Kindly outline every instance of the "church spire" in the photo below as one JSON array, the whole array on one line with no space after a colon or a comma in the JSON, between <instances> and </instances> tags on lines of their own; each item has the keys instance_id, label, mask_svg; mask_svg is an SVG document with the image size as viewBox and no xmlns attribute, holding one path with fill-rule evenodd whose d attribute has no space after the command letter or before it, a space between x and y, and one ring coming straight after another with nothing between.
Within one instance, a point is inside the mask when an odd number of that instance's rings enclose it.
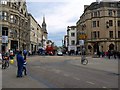
<instances>
[{"instance_id":1,"label":"church spire","mask_svg":"<svg viewBox=\"0 0 120 90\"><path fill-rule=\"evenodd\" d=\"M45 23L45 16L43 16L43 23Z\"/></svg>"},{"instance_id":2,"label":"church spire","mask_svg":"<svg viewBox=\"0 0 120 90\"><path fill-rule=\"evenodd\" d=\"M42 29L43 29L46 34L47 32L46 25L47 27L45 20L45 16L43 16L43 18Z\"/></svg>"},{"instance_id":3,"label":"church spire","mask_svg":"<svg viewBox=\"0 0 120 90\"><path fill-rule=\"evenodd\" d=\"M46 25L45 21L45 17L44 15L43 20L42 26L43 30L46 30Z\"/></svg>"}]
</instances>

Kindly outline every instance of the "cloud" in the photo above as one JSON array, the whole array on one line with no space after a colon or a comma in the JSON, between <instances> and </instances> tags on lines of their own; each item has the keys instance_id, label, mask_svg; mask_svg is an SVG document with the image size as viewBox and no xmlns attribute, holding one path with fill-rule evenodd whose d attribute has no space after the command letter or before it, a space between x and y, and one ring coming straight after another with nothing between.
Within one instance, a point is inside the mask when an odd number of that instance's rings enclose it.
<instances>
[{"instance_id":1,"label":"cloud","mask_svg":"<svg viewBox=\"0 0 120 90\"><path fill-rule=\"evenodd\" d=\"M67 26L71 26L76 25L77 20L78 21L84 10L84 5L90 5L92 1L93 2L97 0L91 0L89 3L88 0L84 0L84 2L80 0L53 0L54 1L50 0L44 0L37 2L39 1L35 2L36 1L34 0L34 2L29 2L28 4L28 8L30 12L39 23L41 26L43 18L44 14L45 15L46 23L47 24L48 36L49 38L47 39L51 39L57 43L59 42L59 46L61 41L61 40L66 33L67 31ZM56 39L57 36L57 41Z\"/></svg>"},{"instance_id":2,"label":"cloud","mask_svg":"<svg viewBox=\"0 0 120 90\"><path fill-rule=\"evenodd\" d=\"M76 23L80 16L80 11L79 13L77 9L81 8L79 7L81 6L77 3L73 4L74 3L63 3L59 4L59 6L54 7L56 8L45 8L39 12L45 14L46 20L46 22L48 26L47 29L48 27L48 32L61 32L56 29L60 29L58 30L62 29L60 30L65 31L67 30L64 30L67 26L76 25ZM42 23L42 17L37 17L38 22L41 23ZM52 31L49 30L53 29L52 30ZM77 4L79 5L76 5Z\"/></svg>"}]
</instances>

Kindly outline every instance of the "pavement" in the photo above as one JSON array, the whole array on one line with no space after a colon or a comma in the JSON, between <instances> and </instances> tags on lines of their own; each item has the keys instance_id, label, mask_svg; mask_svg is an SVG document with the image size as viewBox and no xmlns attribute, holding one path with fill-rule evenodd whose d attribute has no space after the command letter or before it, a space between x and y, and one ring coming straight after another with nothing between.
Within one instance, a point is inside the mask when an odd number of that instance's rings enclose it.
<instances>
[{"instance_id":1,"label":"pavement","mask_svg":"<svg viewBox=\"0 0 120 90\"><path fill-rule=\"evenodd\" d=\"M92 58L90 55L88 58L87 56L88 64L87 65L83 65L79 62L81 61L76 59L77 60L70 60L70 63L74 65L83 67L88 68L99 70L105 71L117 74L120 74L120 72L118 72L118 63L120 63L120 60L112 58L110 59L106 58L108 57L101 58L103 57L99 58Z\"/></svg>"},{"instance_id":2,"label":"pavement","mask_svg":"<svg viewBox=\"0 0 120 90\"><path fill-rule=\"evenodd\" d=\"M31 78L31 76L30 75L22 77L22 79L20 78L16 78L16 73L17 69L16 64L15 62L14 65L10 65L10 67L4 70L2 70L2 76L0 72L0 74L4 80L2 80L2 87L5 88L13 88L15 85L15 88L21 88L19 87L24 88L35 88L39 87L46 88L48 87L42 83L41 83L35 79ZM118 71L118 61L120 61L120 60L116 59L113 58L109 60L108 58L93 58L89 56L88 58L87 56L87 58L89 62L87 65L84 65L80 64L80 60L76 59L70 60L67 62L70 63L70 64L82 67L94 69L105 71L111 72L114 73L119 74ZM5 84L7 81L7 85Z\"/></svg>"}]
</instances>

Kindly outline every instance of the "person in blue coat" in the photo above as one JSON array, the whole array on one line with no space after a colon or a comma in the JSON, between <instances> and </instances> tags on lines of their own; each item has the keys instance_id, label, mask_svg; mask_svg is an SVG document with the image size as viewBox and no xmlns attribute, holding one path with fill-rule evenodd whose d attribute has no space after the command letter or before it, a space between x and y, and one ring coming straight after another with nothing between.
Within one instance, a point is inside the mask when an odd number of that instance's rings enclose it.
<instances>
[{"instance_id":1,"label":"person in blue coat","mask_svg":"<svg viewBox=\"0 0 120 90\"><path fill-rule=\"evenodd\" d=\"M22 73L23 69L24 59L22 55L22 51L19 51L18 55L17 53L17 64L18 68L17 73L17 77L22 77Z\"/></svg>"}]
</instances>

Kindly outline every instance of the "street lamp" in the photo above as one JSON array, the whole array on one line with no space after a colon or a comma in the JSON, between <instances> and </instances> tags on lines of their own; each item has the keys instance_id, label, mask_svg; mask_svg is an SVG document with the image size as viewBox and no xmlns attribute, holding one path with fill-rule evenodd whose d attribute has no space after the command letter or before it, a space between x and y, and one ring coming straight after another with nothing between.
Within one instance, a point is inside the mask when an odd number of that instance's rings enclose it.
<instances>
[{"instance_id":1,"label":"street lamp","mask_svg":"<svg viewBox=\"0 0 120 90\"><path fill-rule=\"evenodd\" d=\"M114 20L115 32L115 49L117 52L117 47L116 34L116 18L115 17L116 13L115 15L116 11L114 10L113 9L114 15Z\"/></svg>"},{"instance_id":2,"label":"street lamp","mask_svg":"<svg viewBox=\"0 0 120 90\"><path fill-rule=\"evenodd\" d=\"M20 16L19 16L19 50L20 50ZM19 14L20 15L20 14Z\"/></svg>"}]
</instances>

